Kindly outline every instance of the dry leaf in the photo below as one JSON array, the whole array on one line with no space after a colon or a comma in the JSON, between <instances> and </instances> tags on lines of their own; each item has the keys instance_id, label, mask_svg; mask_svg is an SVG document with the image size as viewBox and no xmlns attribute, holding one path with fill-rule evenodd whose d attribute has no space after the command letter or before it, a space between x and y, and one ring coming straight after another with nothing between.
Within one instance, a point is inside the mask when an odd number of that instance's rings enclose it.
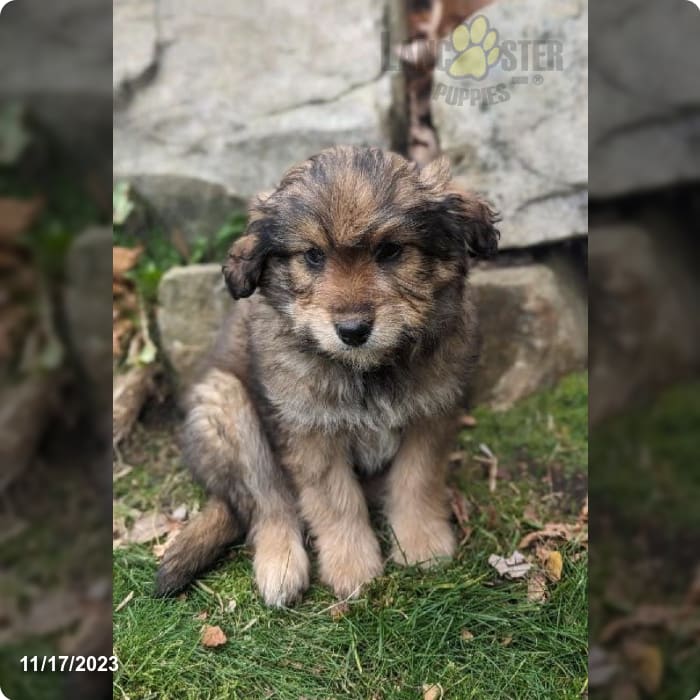
<instances>
[{"instance_id":1,"label":"dry leaf","mask_svg":"<svg viewBox=\"0 0 700 700\"><path fill-rule=\"evenodd\" d=\"M528 580L528 586L527 597L528 601L538 603L545 602L547 598L547 579L544 573L537 571Z\"/></svg>"},{"instance_id":2,"label":"dry leaf","mask_svg":"<svg viewBox=\"0 0 700 700\"><path fill-rule=\"evenodd\" d=\"M199 621L203 621L207 619L208 617L208 613L207 611L203 611L195 615L194 619Z\"/></svg>"},{"instance_id":3,"label":"dry leaf","mask_svg":"<svg viewBox=\"0 0 700 700\"><path fill-rule=\"evenodd\" d=\"M623 655L633 670L637 682L643 688L647 694L652 695L656 693L660 687L663 675L664 664L662 652L658 646L629 639L623 645Z\"/></svg>"},{"instance_id":4,"label":"dry leaf","mask_svg":"<svg viewBox=\"0 0 700 700\"><path fill-rule=\"evenodd\" d=\"M489 557L488 562L502 576L511 579L517 579L525 577L532 566L519 551L516 551L507 558L494 554Z\"/></svg>"},{"instance_id":5,"label":"dry leaf","mask_svg":"<svg viewBox=\"0 0 700 700\"><path fill-rule=\"evenodd\" d=\"M439 684L424 684L422 688L423 690L423 700L438 700L442 699L444 694L442 686Z\"/></svg>"},{"instance_id":6,"label":"dry leaf","mask_svg":"<svg viewBox=\"0 0 700 700\"><path fill-rule=\"evenodd\" d=\"M117 279L121 278L127 272L135 266L144 249L140 246L133 248L129 248L118 246L113 246L113 277Z\"/></svg>"},{"instance_id":7,"label":"dry leaf","mask_svg":"<svg viewBox=\"0 0 700 700\"><path fill-rule=\"evenodd\" d=\"M221 646L227 642L227 638L222 629L218 626L213 626L205 625L202 631L201 641L203 646L210 648Z\"/></svg>"},{"instance_id":8,"label":"dry leaf","mask_svg":"<svg viewBox=\"0 0 700 700\"><path fill-rule=\"evenodd\" d=\"M563 559L561 553L557 551L551 551L547 556L544 563L546 573L550 581L558 582L561 578L563 567Z\"/></svg>"},{"instance_id":9,"label":"dry leaf","mask_svg":"<svg viewBox=\"0 0 700 700\"><path fill-rule=\"evenodd\" d=\"M166 535L173 527L173 522L164 513L150 512L143 515L135 521L133 525L127 534L126 539L129 543L136 544L143 544Z\"/></svg>"},{"instance_id":10,"label":"dry leaf","mask_svg":"<svg viewBox=\"0 0 700 700\"><path fill-rule=\"evenodd\" d=\"M21 199L5 197L0 197L0 239L4 242L13 242L22 234L29 230L44 209L45 201L43 197L38 196L31 199Z\"/></svg>"},{"instance_id":11,"label":"dry leaf","mask_svg":"<svg viewBox=\"0 0 700 700\"><path fill-rule=\"evenodd\" d=\"M501 646L506 647L510 646L513 640L513 638L510 634L501 640Z\"/></svg>"},{"instance_id":12,"label":"dry leaf","mask_svg":"<svg viewBox=\"0 0 700 700\"><path fill-rule=\"evenodd\" d=\"M470 641L475 638L474 637L473 633L467 629L462 629L460 635L461 640L466 642Z\"/></svg>"},{"instance_id":13,"label":"dry leaf","mask_svg":"<svg viewBox=\"0 0 700 700\"><path fill-rule=\"evenodd\" d=\"M571 525L564 523L559 523L551 522L545 524L543 529L530 533L521 539L519 544L519 548L527 548L534 542L539 540L554 539L560 539L581 544L587 543L588 539L587 527L582 523Z\"/></svg>"}]
</instances>

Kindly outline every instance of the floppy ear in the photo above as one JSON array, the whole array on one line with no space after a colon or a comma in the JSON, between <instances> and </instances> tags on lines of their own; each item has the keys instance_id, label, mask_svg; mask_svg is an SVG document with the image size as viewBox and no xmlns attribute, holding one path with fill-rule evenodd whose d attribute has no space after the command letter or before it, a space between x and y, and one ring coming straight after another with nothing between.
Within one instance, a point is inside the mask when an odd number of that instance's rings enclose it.
<instances>
[{"instance_id":1,"label":"floppy ear","mask_svg":"<svg viewBox=\"0 0 700 700\"><path fill-rule=\"evenodd\" d=\"M500 234L495 225L500 219L497 213L487 201L472 193L461 191L452 185L449 161L445 155L424 166L419 172L421 182L433 201L437 201L439 210L451 239L462 242L473 254L489 258L496 253Z\"/></svg>"},{"instance_id":2,"label":"floppy ear","mask_svg":"<svg viewBox=\"0 0 700 700\"><path fill-rule=\"evenodd\" d=\"M500 233L496 226L500 218L498 214L487 201L474 194L453 190L446 193L444 201L450 226L456 228L456 233L464 238L468 250L475 255L487 258L496 254L500 237Z\"/></svg>"},{"instance_id":3,"label":"floppy ear","mask_svg":"<svg viewBox=\"0 0 700 700\"><path fill-rule=\"evenodd\" d=\"M260 193L254 197L250 204L248 213L249 217L247 230L245 235L235 241L229 250L226 261L222 267L222 271L226 285L232 297L236 300L250 296L256 289L262 274L264 263L267 256L267 249L262 240L259 230L258 222L262 220L264 215L261 209L263 205L274 192L269 191Z\"/></svg>"},{"instance_id":4,"label":"floppy ear","mask_svg":"<svg viewBox=\"0 0 700 700\"><path fill-rule=\"evenodd\" d=\"M229 252L227 259L222 268L225 282L230 293L235 300L248 297L255 291L261 275L266 256L258 234L249 233L235 241Z\"/></svg>"}]
</instances>

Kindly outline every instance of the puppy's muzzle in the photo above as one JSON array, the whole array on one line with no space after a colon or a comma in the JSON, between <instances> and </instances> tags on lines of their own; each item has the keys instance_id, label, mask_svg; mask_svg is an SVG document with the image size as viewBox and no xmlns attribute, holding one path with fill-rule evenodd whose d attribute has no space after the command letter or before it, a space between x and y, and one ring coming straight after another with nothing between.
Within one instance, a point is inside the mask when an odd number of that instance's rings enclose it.
<instances>
[{"instance_id":1,"label":"puppy's muzzle","mask_svg":"<svg viewBox=\"0 0 700 700\"><path fill-rule=\"evenodd\" d=\"M373 324L363 319L349 319L335 324L336 333L341 340L347 345L353 347L358 347L364 344L369 337L372 331Z\"/></svg>"}]
</instances>

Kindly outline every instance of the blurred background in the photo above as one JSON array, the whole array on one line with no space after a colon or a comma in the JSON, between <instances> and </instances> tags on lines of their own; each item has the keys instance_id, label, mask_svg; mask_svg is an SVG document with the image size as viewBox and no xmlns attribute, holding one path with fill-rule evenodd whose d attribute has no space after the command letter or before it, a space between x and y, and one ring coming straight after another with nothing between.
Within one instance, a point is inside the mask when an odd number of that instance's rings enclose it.
<instances>
[{"instance_id":1,"label":"blurred background","mask_svg":"<svg viewBox=\"0 0 700 700\"><path fill-rule=\"evenodd\" d=\"M700 64L700 10L691 2L680 0L660 4L629 1L618 3L592 3L590 27L590 237L589 242L590 414L591 565L590 576L590 682L593 698L694 698L700 689L700 383L700 282L698 234L700 222L700 84L691 76Z\"/></svg>"},{"instance_id":2,"label":"blurred background","mask_svg":"<svg viewBox=\"0 0 700 700\"><path fill-rule=\"evenodd\" d=\"M111 564L110 560L111 488L111 356L109 339L111 299L111 112L111 2L88 0L46 4L40 0L24 0L6 5L0 15L0 373L0 686L8 698L108 697L111 692L110 674L24 673L20 658L48 654L111 654Z\"/></svg>"}]
</instances>

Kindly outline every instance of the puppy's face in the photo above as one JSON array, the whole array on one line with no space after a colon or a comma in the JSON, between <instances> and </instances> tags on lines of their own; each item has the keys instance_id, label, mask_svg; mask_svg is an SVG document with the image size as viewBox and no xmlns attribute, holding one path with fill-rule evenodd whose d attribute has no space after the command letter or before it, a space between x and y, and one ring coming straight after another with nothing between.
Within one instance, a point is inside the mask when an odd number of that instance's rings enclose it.
<instances>
[{"instance_id":1,"label":"puppy's face","mask_svg":"<svg viewBox=\"0 0 700 700\"><path fill-rule=\"evenodd\" d=\"M248 233L234 244L223 272L233 297L249 296L257 286L276 309L288 318L291 329L305 347L363 370L386 363L396 351L417 342L421 337L439 330L435 322L450 291L461 291L466 275L468 250L485 254L495 252L498 234L493 211L479 199L448 189L449 173L445 162L441 160L421 171L400 156L375 149L342 147L330 149L289 171L276 191L258 198L252 208Z\"/></svg>"}]
</instances>

